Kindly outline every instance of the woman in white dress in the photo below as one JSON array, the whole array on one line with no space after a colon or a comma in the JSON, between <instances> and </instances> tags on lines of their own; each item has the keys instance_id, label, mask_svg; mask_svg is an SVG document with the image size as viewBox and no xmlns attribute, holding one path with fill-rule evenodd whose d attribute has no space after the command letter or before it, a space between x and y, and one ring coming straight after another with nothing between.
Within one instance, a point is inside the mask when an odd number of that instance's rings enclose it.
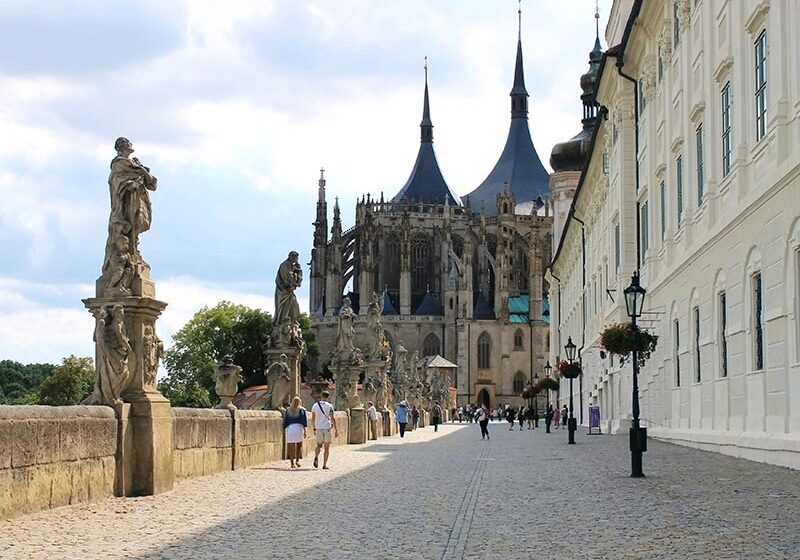
<instances>
[{"instance_id":1,"label":"woman in white dress","mask_svg":"<svg viewBox=\"0 0 800 560\"><path fill-rule=\"evenodd\" d=\"M295 396L284 416L284 428L286 432L287 450L287 454L290 461L290 468L301 468L300 460L302 457L302 443L307 435L307 418L305 409L302 406L302 402L299 396Z\"/></svg>"}]
</instances>

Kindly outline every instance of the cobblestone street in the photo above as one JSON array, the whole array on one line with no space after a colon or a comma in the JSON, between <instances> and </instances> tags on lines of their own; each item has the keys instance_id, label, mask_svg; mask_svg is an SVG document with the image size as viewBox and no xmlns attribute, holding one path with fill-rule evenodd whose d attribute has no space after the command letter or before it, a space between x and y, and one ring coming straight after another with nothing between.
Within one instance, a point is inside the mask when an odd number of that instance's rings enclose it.
<instances>
[{"instance_id":1,"label":"cobblestone street","mask_svg":"<svg viewBox=\"0 0 800 560\"><path fill-rule=\"evenodd\" d=\"M646 480L630 480L626 437L588 436L580 429L575 446L567 446L565 429L547 436L544 429L509 432L506 424L491 424L491 441L481 441L477 425L445 425L437 435L429 428L364 445L333 448L330 471L314 470L308 455L301 471L291 471L286 462L180 482L172 493L135 499L107 499L93 504L73 506L0 522L0 559L219 559L320 558L519 559L739 559L800 558L800 473L784 469L651 441L645 460Z\"/></svg>"}]
</instances>

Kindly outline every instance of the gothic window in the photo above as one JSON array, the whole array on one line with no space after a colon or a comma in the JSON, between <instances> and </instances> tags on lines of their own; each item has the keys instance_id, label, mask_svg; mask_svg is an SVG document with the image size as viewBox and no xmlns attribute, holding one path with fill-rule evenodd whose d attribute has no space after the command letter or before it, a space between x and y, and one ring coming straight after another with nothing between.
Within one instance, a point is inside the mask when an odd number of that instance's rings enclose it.
<instances>
[{"instance_id":1,"label":"gothic window","mask_svg":"<svg viewBox=\"0 0 800 560\"><path fill-rule=\"evenodd\" d=\"M438 337L434 333L430 333L425 337L423 344L423 356L434 356L440 354L440 345Z\"/></svg>"},{"instance_id":2,"label":"gothic window","mask_svg":"<svg viewBox=\"0 0 800 560\"><path fill-rule=\"evenodd\" d=\"M525 376L520 370L514 375L513 386L513 390L514 394L520 394L524 391L526 381Z\"/></svg>"},{"instance_id":3,"label":"gothic window","mask_svg":"<svg viewBox=\"0 0 800 560\"><path fill-rule=\"evenodd\" d=\"M383 276L385 285L392 294L396 296L399 291L400 279L400 241L397 235L391 235L387 238L386 245L386 251L383 257L383 262L384 272Z\"/></svg>"},{"instance_id":4,"label":"gothic window","mask_svg":"<svg viewBox=\"0 0 800 560\"><path fill-rule=\"evenodd\" d=\"M423 234L418 234L412 239L411 246L411 250L412 294L417 295L421 299L429 285L432 277L430 263L431 252L429 238Z\"/></svg>"},{"instance_id":5,"label":"gothic window","mask_svg":"<svg viewBox=\"0 0 800 560\"><path fill-rule=\"evenodd\" d=\"M521 293L527 293L529 289L529 268L528 257L523 247L517 248L513 264L514 268L513 276L514 288Z\"/></svg>"},{"instance_id":6,"label":"gothic window","mask_svg":"<svg viewBox=\"0 0 800 560\"><path fill-rule=\"evenodd\" d=\"M524 336L522 330L518 329L514 335L514 350L524 350Z\"/></svg>"},{"instance_id":7,"label":"gothic window","mask_svg":"<svg viewBox=\"0 0 800 560\"><path fill-rule=\"evenodd\" d=\"M452 235L451 239L453 251L459 258L463 258L463 240L460 236Z\"/></svg>"},{"instance_id":8,"label":"gothic window","mask_svg":"<svg viewBox=\"0 0 800 560\"><path fill-rule=\"evenodd\" d=\"M491 361L491 339L487 332L483 331L478 338L478 369L489 369Z\"/></svg>"}]
</instances>

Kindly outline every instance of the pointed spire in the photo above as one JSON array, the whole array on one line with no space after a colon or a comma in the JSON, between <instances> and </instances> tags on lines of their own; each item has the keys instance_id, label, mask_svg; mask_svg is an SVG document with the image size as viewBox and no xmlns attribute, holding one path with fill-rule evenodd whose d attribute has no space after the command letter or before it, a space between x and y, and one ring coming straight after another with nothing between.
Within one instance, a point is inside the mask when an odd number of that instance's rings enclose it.
<instances>
[{"instance_id":1,"label":"pointed spire","mask_svg":"<svg viewBox=\"0 0 800 560\"><path fill-rule=\"evenodd\" d=\"M512 118L527 118L528 110L528 93L525 86L521 40L521 0L520 1L520 7L518 11L519 24L518 33L518 40L513 87L511 91L512 113Z\"/></svg>"},{"instance_id":2,"label":"pointed spire","mask_svg":"<svg viewBox=\"0 0 800 560\"><path fill-rule=\"evenodd\" d=\"M420 125L421 131L421 143L433 143L433 124L430 115L430 111L428 87L428 71L427 56L425 56L425 63L424 67L425 77L424 100L423 113L422 121Z\"/></svg>"},{"instance_id":3,"label":"pointed spire","mask_svg":"<svg viewBox=\"0 0 800 560\"><path fill-rule=\"evenodd\" d=\"M602 55L602 49L599 36L599 23L600 19L599 8L599 0L596 0L596 10L594 15L596 22L596 39L592 53L593 54L597 53L599 55ZM599 56L597 57L599 61Z\"/></svg>"},{"instance_id":4,"label":"pointed spire","mask_svg":"<svg viewBox=\"0 0 800 560\"><path fill-rule=\"evenodd\" d=\"M318 194L318 198L319 202L325 202L325 188L326 182L324 176L324 168L321 167L320 172L320 178L318 183L319 189Z\"/></svg>"}]
</instances>

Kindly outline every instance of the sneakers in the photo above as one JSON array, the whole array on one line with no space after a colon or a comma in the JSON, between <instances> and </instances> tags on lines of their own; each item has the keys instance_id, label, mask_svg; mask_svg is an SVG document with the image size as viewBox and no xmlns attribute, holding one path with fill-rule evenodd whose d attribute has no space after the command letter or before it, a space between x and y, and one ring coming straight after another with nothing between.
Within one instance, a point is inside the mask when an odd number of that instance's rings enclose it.
<instances>
[{"instance_id":1,"label":"sneakers","mask_svg":"<svg viewBox=\"0 0 800 560\"><path fill-rule=\"evenodd\" d=\"M313 461L313 466L314 468L318 468L318 456L315 456L314 460Z\"/></svg>"}]
</instances>

